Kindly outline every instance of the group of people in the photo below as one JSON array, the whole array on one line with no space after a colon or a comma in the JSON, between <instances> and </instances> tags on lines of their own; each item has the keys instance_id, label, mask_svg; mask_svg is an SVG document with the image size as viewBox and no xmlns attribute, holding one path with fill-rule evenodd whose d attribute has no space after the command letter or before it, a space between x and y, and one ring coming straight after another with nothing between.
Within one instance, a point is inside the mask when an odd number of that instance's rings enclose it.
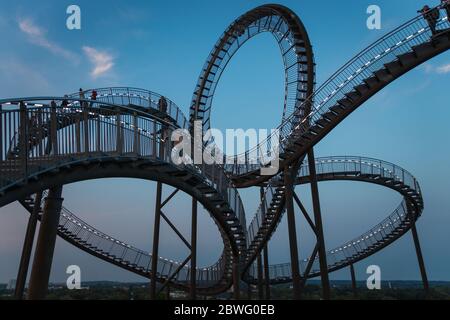
<instances>
[{"instance_id":1,"label":"group of people","mask_svg":"<svg viewBox=\"0 0 450 320\"><path fill-rule=\"evenodd\" d=\"M440 17L440 8L445 9L447 16L448 19L450 19L450 0L441 0L441 4L439 7L431 8L427 5L426 5L420 10L417 12L421 13L427 22L433 35L437 33L436 27L438 21Z\"/></svg>"}]
</instances>

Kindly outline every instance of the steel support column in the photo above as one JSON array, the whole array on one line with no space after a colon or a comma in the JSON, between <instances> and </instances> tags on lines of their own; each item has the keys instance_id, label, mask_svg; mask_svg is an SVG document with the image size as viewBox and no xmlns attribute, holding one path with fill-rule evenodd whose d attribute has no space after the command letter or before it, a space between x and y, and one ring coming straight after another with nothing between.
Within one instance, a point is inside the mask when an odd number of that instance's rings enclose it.
<instances>
[{"instance_id":1,"label":"steel support column","mask_svg":"<svg viewBox=\"0 0 450 320\"><path fill-rule=\"evenodd\" d=\"M258 298L259 300L263 300L264 299L263 284L263 270L262 263L261 254L258 254L257 259L257 280Z\"/></svg>"},{"instance_id":2,"label":"steel support column","mask_svg":"<svg viewBox=\"0 0 450 320\"><path fill-rule=\"evenodd\" d=\"M265 294L265 299L269 300L270 298L270 281L269 274L268 253L268 243L265 244L263 252L264 254L263 260L264 264L264 274ZM262 186L260 189L260 199L263 216L266 214L266 204L264 198L264 189Z\"/></svg>"},{"instance_id":3,"label":"steel support column","mask_svg":"<svg viewBox=\"0 0 450 320\"><path fill-rule=\"evenodd\" d=\"M312 148L308 151L308 163L310 174L311 187L311 191L313 207L315 222L316 233L317 237L318 249L320 272L323 294L323 299L326 300L330 299L330 289L328 272L328 268L326 256L326 250L324 237L320 203L318 185L316 173L315 161L314 152Z\"/></svg>"},{"instance_id":4,"label":"steel support column","mask_svg":"<svg viewBox=\"0 0 450 320\"><path fill-rule=\"evenodd\" d=\"M192 199L192 213L191 236L191 257L190 264L191 268L190 281L190 299L195 300L196 298L196 271L197 265L196 267L197 257L197 200Z\"/></svg>"},{"instance_id":5,"label":"steel support column","mask_svg":"<svg viewBox=\"0 0 450 320\"><path fill-rule=\"evenodd\" d=\"M354 297L357 298L357 289L356 278L355 274L354 265L352 264L350 264L350 270L352 285L352 289Z\"/></svg>"},{"instance_id":6,"label":"steel support column","mask_svg":"<svg viewBox=\"0 0 450 320\"><path fill-rule=\"evenodd\" d=\"M415 247L417 257L419 265L422 280L424 289L425 290L427 294L429 290L429 285L426 270L424 261L422 253L419 239L417 231L415 222L413 220L411 230Z\"/></svg>"},{"instance_id":7,"label":"steel support column","mask_svg":"<svg viewBox=\"0 0 450 320\"><path fill-rule=\"evenodd\" d=\"M46 199L38 237L34 258L30 280L28 299L33 300L44 299L48 289L48 285L56 240L60 214L63 200L62 197L62 186L58 186L50 189Z\"/></svg>"},{"instance_id":8,"label":"steel support column","mask_svg":"<svg viewBox=\"0 0 450 320\"><path fill-rule=\"evenodd\" d=\"M150 298L155 300L156 296L156 285L158 262L159 235L160 231L161 211L162 189L162 183L157 181L157 188L155 208L154 230L153 237L152 256L151 265Z\"/></svg>"},{"instance_id":9,"label":"steel support column","mask_svg":"<svg viewBox=\"0 0 450 320\"><path fill-rule=\"evenodd\" d=\"M266 243L263 253L264 253L264 274L265 294L265 298L266 300L270 300L270 282L269 271L268 252L268 243Z\"/></svg>"},{"instance_id":10,"label":"steel support column","mask_svg":"<svg viewBox=\"0 0 450 320\"><path fill-rule=\"evenodd\" d=\"M34 240L37 222L40 209L41 208L42 192L38 192L36 196L34 203L33 211L30 216L28 222L25 239L24 241L21 258L18 272L16 285L15 292L15 298L20 301L23 297L29 266Z\"/></svg>"},{"instance_id":11,"label":"steel support column","mask_svg":"<svg viewBox=\"0 0 450 320\"><path fill-rule=\"evenodd\" d=\"M299 300L301 295L301 278L300 274L299 265L298 251L296 229L294 209L293 202L293 173L289 167L284 170L284 175L286 204L286 208L288 227L290 250L291 263L293 286L293 297L295 300Z\"/></svg>"},{"instance_id":12,"label":"steel support column","mask_svg":"<svg viewBox=\"0 0 450 320\"><path fill-rule=\"evenodd\" d=\"M240 280L239 261L239 257L237 256L233 256L233 268L232 272L233 276L233 297L235 300L239 300L240 298Z\"/></svg>"}]
</instances>

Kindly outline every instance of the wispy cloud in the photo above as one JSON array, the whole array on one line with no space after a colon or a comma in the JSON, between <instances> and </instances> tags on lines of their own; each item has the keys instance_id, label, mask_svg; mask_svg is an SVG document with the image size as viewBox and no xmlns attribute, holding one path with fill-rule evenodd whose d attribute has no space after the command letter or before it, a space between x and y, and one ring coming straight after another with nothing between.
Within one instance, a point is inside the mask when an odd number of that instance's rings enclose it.
<instances>
[{"instance_id":1,"label":"wispy cloud","mask_svg":"<svg viewBox=\"0 0 450 320\"><path fill-rule=\"evenodd\" d=\"M424 67L425 72L428 73L442 74L446 74L450 73L450 63L449 63L438 66L435 66L431 64L426 64Z\"/></svg>"},{"instance_id":2,"label":"wispy cloud","mask_svg":"<svg viewBox=\"0 0 450 320\"><path fill-rule=\"evenodd\" d=\"M104 75L110 71L114 65L114 59L112 55L105 51L101 51L92 47L87 46L83 46L83 50L86 55L90 61L93 65L93 68L91 72L91 77L94 79Z\"/></svg>"},{"instance_id":3,"label":"wispy cloud","mask_svg":"<svg viewBox=\"0 0 450 320\"><path fill-rule=\"evenodd\" d=\"M23 19L19 19L18 23L20 30L28 36L29 42L46 49L52 53L56 55L61 56L68 60L77 62L77 56L68 50L65 49L56 43L49 40L46 35L46 31L37 25L29 18L25 18Z\"/></svg>"}]
</instances>

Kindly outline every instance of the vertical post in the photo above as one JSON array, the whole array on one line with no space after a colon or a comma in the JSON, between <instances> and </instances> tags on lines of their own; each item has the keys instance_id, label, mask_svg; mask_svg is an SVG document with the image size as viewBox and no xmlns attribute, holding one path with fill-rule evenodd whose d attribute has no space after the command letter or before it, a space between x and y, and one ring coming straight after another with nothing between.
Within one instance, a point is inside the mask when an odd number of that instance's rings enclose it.
<instances>
[{"instance_id":1,"label":"vertical post","mask_svg":"<svg viewBox=\"0 0 450 320\"><path fill-rule=\"evenodd\" d=\"M121 134L122 136L121 129L121 118L120 109L118 108L116 108L116 131L117 129L116 136L116 149L119 154L122 154L122 143Z\"/></svg>"},{"instance_id":2,"label":"vertical post","mask_svg":"<svg viewBox=\"0 0 450 320\"><path fill-rule=\"evenodd\" d=\"M312 148L308 151L308 164L310 172L311 190L315 223L317 239L320 270L321 281L322 285L323 295L323 299L326 300L330 299L330 289L328 271L328 267L327 263L326 254L325 242L323 232L323 228L320 203L318 186L316 172L314 152Z\"/></svg>"},{"instance_id":3,"label":"vertical post","mask_svg":"<svg viewBox=\"0 0 450 320\"><path fill-rule=\"evenodd\" d=\"M420 271L424 289L427 294L429 290L429 285L426 270L424 261L422 253L419 239L415 223L415 219L413 219L411 229L412 234L416 252L417 257L419 265Z\"/></svg>"},{"instance_id":4,"label":"vertical post","mask_svg":"<svg viewBox=\"0 0 450 320\"><path fill-rule=\"evenodd\" d=\"M20 133L19 137L20 141L19 142L20 152L22 164L22 170L24 178L27 179L27 175L28 141L28 134L29 130L28 125L28 119L27 110L26 106L24 102L20 102Z\"/></svg>"},{"instance_id":5,"label":"vertical post","mask_svg":"<svg viewBox=\"0 0 450 320\"><path fill-rule=\"evenodd\" d=\"M190 278L190 299L195 301L196 297L196 271L197 265L196 267L197 255L197 201L193 197L192 202L192 213L191 236L191 271Z\"/></svg>"},{"instance_id":6,"label":"vertical post","mask_svg":"<svg viewBox=\"0 0 450 320\"><path fill-rule=\"evenodd\" d=\"M286 203L286 207L288 227L290 250L291 262L291 266L293 285L293 296L294 300L299 300L301 295L301 280L299 267L299 263L296 230L294 210L293 201L293 181L292 172L290 168L286 168L284 172L285 191Z\"/></svg>"},{"instance_id":7,"label":"vertical post","mask_svg":"<svg viewBox=\"0 0 450 320\"><path fill-rule=\"evenodd\" d=\"M265 295L265 299L269 300L270 298L270 279L269 274L268 253L268 243L265 244L263 254L264 252L264 273ZM260 189L260 199L263 216L265 216L266 212L266 205L264 197L264 189L262 186Z\"/></svg>"},{"instance_id":8,"label":"vertical post","mask_svg":"<svg viewBox=\"0 0 450 320\"><path fill-rule=\"evenodd\" d=\"M3 156L4 145L3 128L3 115L2 110L3 112L2 105L1 103L0 106L0 161L4 161Z\"/></svg>"},{"instance_id":9,"label":"vertical post","mask_svg":"<svg viewBox=\"0 0 450 320\"><path fill-rule=\"evenodd\" d=\"M258 294L258 298L259 300L263 300L264 299L263 286L263 276L262 263L261 254L258 254L257 259L257 282Z\"/></svg>"},{"instance_id":10,"label":"vertical post","mask_svg":"<svg viewBox=\"0 0 450 320\"><path fill-rule=\"evenodd\" d=\"M89 110L86 108L83 109L83 113L84 135L84 150L86 154L88 154L90 149L89 142Z\"/></svg>"},{"instance_id":11,"label":"vertical post","mask_svg":"<svg viewBox=\"0 0 450 320\"><path fill-rule=\"evenodd\" d=\"M44 299L47 292L55 244L56 243L57 229L63 200L62 195L62 186L51 188L45 202L44 211L41 222L34 259L30 280L29 294L28 296L29 300Z\"/></svg>"},{"instance_id":12,"label":"vertical post","mask_svg":"<svg viewBox=\"0 0 450 320\"><path fill-rule=\"evenodd\" d=\"M240 277L239 272L240 274L239 267L239 257L237 256L233 256L233 268L232 272L233 274L233 297L235 300L239 300L240 298Z\"/></svg>"},{"instance_id":13,"label":"vertical post","mask_svg":"<svg viewBox=\"0 0 450 320\"><path fill-rule=\"evenodd\" d=\"M23 246L17 278L16 286L15 291L15 298L20 301L23 297L29 266L34 240L37 222L40 209L41 208L42 192L38 192L34 202L33 211L30 216L28 222L25 238Z\"/></svg>"},{"instance_id":14,"label":"vertical post","mask_svg":"<svg viewBox=\"0 0 450 320\"><path fill-rule=\"evenodd\" d=\"M350 264L350 269L352 285L352 289L354 297L355 298L357 298L357 289L356 278L355 274L354 265L352 264Z\"/></svg>"},{"instance_id":15,"label":"vertical post","mask_svg":"<svg viewBox=\"0 0 450 320\"><path fill-rule=\"evenodd\" d=\"M51 145L50 143L52 152L53 150L53 155L58 155L58 151L57 132L57 120L56 109L56 105L55 101L52 101L51 104Z\"/></svg>"},{"instance_id":16,"label":"vertical post","mask_svg":"<svg viewBox=\"0 0 450 320\"><path fill-rule=\"evenodd\" d=\"M269 271L268 252L268 245L267 242L264 248L264 269L265 289L265 298L266 300L270 300L270 280Z\"/></svg>"},{"instance_id":17,"label":"vertical post","mask_svg":"<svg viewBox=\"0 0 450 320\"><path fill-rule=\"evenodd\" d=\"M150 293L150 298L155 300L156 296L156 278L158 263L159 234L160 230L161 207L162 189L162 183L157 181L157 189L155 209L155 214L153 240L152 259L151 264L151 268L152 274L151 272Z\"/></svg>"}]
</instances>

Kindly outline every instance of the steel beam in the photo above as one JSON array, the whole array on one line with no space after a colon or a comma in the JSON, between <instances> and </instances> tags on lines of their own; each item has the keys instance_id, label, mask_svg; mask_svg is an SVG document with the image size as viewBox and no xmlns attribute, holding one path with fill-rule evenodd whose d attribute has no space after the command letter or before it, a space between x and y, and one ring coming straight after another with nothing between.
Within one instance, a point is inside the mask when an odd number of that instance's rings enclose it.
<instances>
[{"instance_id":1,"label":"steel beam","mask_svg":"<svg viewBox=\"0 0 450 320\"><path fill-rule=\"evenodd\" d=\"M192 213L191 236L191 256L190 265L191 269L190 278L190 299L195 300L196 298L196 283L197 253L197 201L193 197L192 202Z\"/></svg>"},{"instance_id":2,"label":"steel beam","mask_svg":"<svg viewBox=\"0 0 450 320\"><path fill-rule=\"evenodd\" d=\"M270 281L269 274L268 253L268 243L265 244L263 252L264 254L264 274L265 294L265 299L269 300L270 298ZM264 189L262 186L260 189L260 199L263 216L266 214L266 203L264 197Z\"/></svg>"},{"instance_id":3,"label":"steel beam","mask_svg":"<svg viewBox=\"0 0 450 320\"><path fill-rule=\"evenodd\" d=\"M62 197L62 186L51 188L45 202L44 211L41 222L36 248L30 280L28 299L34 300L44 299L48 289L48 285L56 240L60 214L63 200Z\"/></svg>"},{"instance_id":4,"label":"steel beam","mask_svg":"<svg viewBox=\"0 0 450 320\"><path fill-rule=\"evenodd\" d=\"M355 298L357 298L358 294L357 293L357 286L355 273L354 266L353 264L350 264L350 270L352 285L352 289L354 297Z\"/></svg>"},{"instance_id":5,"label":"steel beam","mask_svg":"<svg viewBox=\"0 0 450 320\"><path fill-rule=\"evenodd\" d=\"M293 172L289 167L284 170L285 193L286 203L286 208L288 227L290 250L291 262L291 266L293 285L293 297L295 300L299 300L301 296L301 280L299 266L298 250L297 241L295 218L293 202L293 194L294 190L293 181Z\"/></svg>"},{"instance_id":6,"label":"steel beam","mask_svg":"<svg viewBox=\"0 0 450 320\"><path fill-rule=\"evenodd\" d=\"M20 301L23 297L29 266L34 240L37 222L40 209L41 208L42 192L38 192L36 196L34 203L33 211L30 216L28 222L25 239L24 241L21 258L18 272L16 285L15 292L15 298Z\"/></svg>"},{"instance_id":7,"label":"steel beam","mask_svg":"<svg viewBox=\"0 0 450 320\"><path fill-rule=\"evenodd\" d=\"M258 298L259 300L263 300L264 299L263 284L263 270L262 263L261 254L258 254L257 259L257 282Z\"/></svg>"},{"instance_id":8,"label":"steel beam","mask_svg":"<svg viewBox=\"0 0 450 320\"><path fill-rule=\"evenodd\" d=\"M239 261L239 257L237 256L233 256L233 263L232 268L233 268L232 272L233 280L233 297L235 300L239 300L240 298L240 280Z\"/></svg>"},{"instance_id":9,"label":"steel beam","mask_svg":"<svg viewBox=\"0 0 450 320\"><path fill-rule=\"evenodd\" d=\"M158 262L159 235L160 231L161 211L162 187L162 182L157 182L157 188L155 208L154 232L153 235L153 246L152 253L151 270L150 293L150 299L156 299L156 285Z\"/></svg>"},{"instance_id":10,"label":"steel beam","mask_svg":"<svg viewBox=\"0 0 450 320\"><path fill-rule=\"evenodd\" d=\"M268 250L268 243L265 244L264 251L264 274L265 294L265 298L266 300L270 300L270 282L269 269Z\"/></svg>"},{"instance_id":11,"label":"steel beam","mask_svg":"<svg viewBox=\"0 0 450 320\"><path fill-rule=\"evenodd\" d=\"M314 217L315 221L314 225L315 225L318 247L319 262L320 268L320 272L323 294L323 299L326 300L330 299L330 289L328 272L328 268L326 256L326 250L323 229L320 203L318 185L316 172L314 150L311 148L308 153L308 162L310 174L311 193L312 197Z\"/></svg>"},{"instance_id":12,"label":"steel beam","mask_svg":"<svg viewBox=\"0 0 450 320\"><path fill-rule=\"evenodd\" d=\"M412 222L411 230L413 238L415 248L419 266L420 271L424 289L427 294L429 291L429 284L428 280L424 261L421 249L421 247L418 234L416 227L415 221Z\"/></svg>"}]
</instances>

